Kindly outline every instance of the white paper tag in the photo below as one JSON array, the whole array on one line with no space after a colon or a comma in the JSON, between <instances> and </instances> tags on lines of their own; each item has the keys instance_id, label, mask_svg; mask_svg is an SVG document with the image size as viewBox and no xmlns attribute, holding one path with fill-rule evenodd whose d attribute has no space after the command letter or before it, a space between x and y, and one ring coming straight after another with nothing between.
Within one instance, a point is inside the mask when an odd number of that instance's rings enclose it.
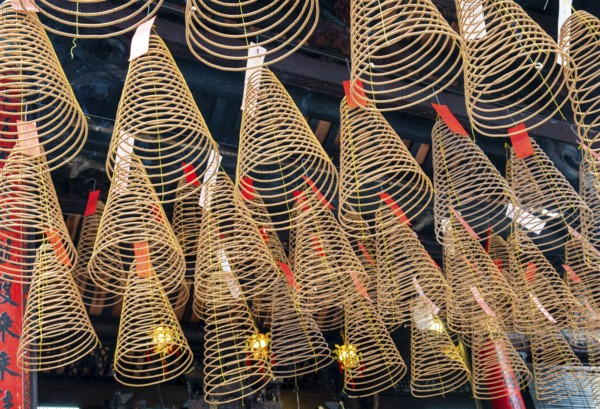
<instances>
[{"instance_id":1,"label":"white paper tag","mask_svg":"<svg viewBox=\"0 0 600 409\"><path fill-rule=\"evenodd\" d=\"M471 41L485 37L487 33L486 29L484 11L480 0L464 0L460 2L460 7L463 12L464 18L462 30L465 41Z\"/></svg>"},{"instance_id":2,"label":"white paper tag","mask_svg":"<svg viewBox=\"0 0 600 409\"><path fill-rule=\"evenodd\" d=\"M241 291L237 282L237 281L231 272L232 272L231 266L225 253L224 249L218 249L218 255L221 266L223 272L228 273L227 275L231 277L227 279L227 284L229 288L231 295L235 298L240 298L241 294Z\"/></svg>"},{"instance_id":3,"label":"white paper tag","mask_svg":"<svg viewBox=\"0 0 600 409\"><path fill-rule=\"evenodd\" d=\"M127 186L130 168L130 159L132 155L135 142L133 135L127 133L121 130L118 139L118 145L115 160L115 170L122 167L124 176L123 180L115 180L116 186L115 184L116 191L123 192L126 190Z\"/></svg>"},{"instance_id":4,"label":"white paper tag","mask_svg":"<svg viewBox=\"0 0 600 409\"><path fill-rule=\"evenodd\" d=\"M425 301L431 310L434 314L438 314L440 309L436 306L434 302L429 299L425 294L420 285L415 277L412 278L415 287L419 296Z\"/></svg>"},{"instance_id":5,"label":"white paper tag","mask_svg":"<svg viewBox=\"0 0 600 409\"><path fill-rule=\"evenodd\" d=\"M561 29L566 21L570 16L572 12L572 0L559 0L558 27L558 35L560 38ZM557 59L557 63L561 65L563 64L563 62L560 54L558 54ZM570 42L569 40L570 34L564 44L563 42L564 47L568 47Z\"/></svg>"},{"instance_id":6,"label":"white paper tag","mask_svg":"<svg viewBox=\"0 0 600 409\"><path fill-rule=\"evenodd\" d=\"M251 47L248 51L248 59L245 74L244 89L241 109L242 111L247 110L247 113L251 115L253 112L256 104L256 100L251 101L247 101L246 97L247 95L250 77L256 72L260 72L262 66L264 62L265 54L268 49L255 45L254 43L250 43ZM260 73L259 75L259 82L260 80Z\"/></svg>"},{"instance_id":7,"label":"white paper tag","mask_svg":"<svg viewBox=\"0 0 600 409\"><path fill-rule=\"evenodd\" d=\"M154 16L147 21L138 26L136 30L132 39L131 46L130 56L129 61L130 61L147 53L149 49L149 44L151 32L156 16Z\"/></svg>"},{"instance_id":8,"label":"white paper tag","mask_svg":"<svg viewBox=\"0 0 600 409\"><path fill-rule=\"evenodd\" d=\"M542 232L545 226L545 222L531 214L523 210L518 207L514 206L509 202L507 206L506 216L514 220L519 224L535 234L538 235Z\"/></svg>"},{"instance_id":9,"label":"white paper tag","mask_svg":"<svg viewBox=\"0 0 600 409\"><path fill-rule=\"evenodd\" d=\"M208 160L207 169L204 175L203 182L199 198L199 206L203 208L207 205L210 205L211 198L212 194L211 190L215 182L215 178L214 176L217 172L221 162L222 156L217 154L215 151L211 151L210 155Z\"/></svg>"},{"instance_id":10,"label":"white paper tag","mask_svg":"<svg viewBox=\"0 0 600 409\"><path fill-rule=\"evenodd\" d=\"M555 324L558 322L551 316L551 315L543 306L536 296L532 295L534 294L529 293L529 295L532 300L543 315L551 322Z\"/></svg>"},{"instance_id":11,"label":"white paper tag","mask_svg":"<svg viewBox=\"0 0 600 409\"><path fill-rule=\"evenodd\" d=\"M32 12L38 12L38 11L35 5L32 0L11 0L10 2L13 9L17 11Z\"/></svg>"}]
</instances>

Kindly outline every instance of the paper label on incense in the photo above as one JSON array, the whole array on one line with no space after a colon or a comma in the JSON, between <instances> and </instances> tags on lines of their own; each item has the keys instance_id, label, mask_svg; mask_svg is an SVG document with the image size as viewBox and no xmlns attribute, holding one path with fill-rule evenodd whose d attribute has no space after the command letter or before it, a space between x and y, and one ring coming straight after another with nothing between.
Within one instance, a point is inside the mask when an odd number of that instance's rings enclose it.
<instances>
[{"instance_id":1,"label":"paper label on incense","mask_svg":"<svg viewBox=\"0 0 600 409\"><path fill-rule=\"evenodd\" d=\"M529 294L529 295L532 300L537 307L548 320L553 323L556 324L557 322L547 310L543 307L541 303L538 299L537 297L530 293Z\"/></svg>"},{"instance_id":2,"label":"paper label on incense","mask_svg":"<svg viewBox=\"0 0 600 409\"><path fill-rule=\"evenodd\" d=\"M373 302L372 301L367 292L364 286L360 280L356 272L352 270L351 269L350 273L353 283L360 295L364 298L371 302Z\"/></svg>"},{"instance_id":3,"label":"paper label on incense","mask_svg":"<svg viewBox=\"0 0 600 409\"><path fill-rule=\"evenodd\" d=\"M572 12L572 0L559 0L558 24L558 28L557 33L560 38L562 28L565 22L570 16ZM564 62L561 53L557 54L557 63L563 66ZM570 32L566 39L562 45L566 48L570 45Z\"/></svg>"},{"instance_id":4,"label":"paper label on incense","mask_svg":"<svg viewBox=\"0 0 600 409\"><path fill-rule=\"evenodd\" d=\"M11 0L10 2L13 9L17 11L34 12L38 12L38 10L35 5L33 1L34 0Z\"/></svg>"},{"instance_id":5,"label":"paper label on incense","mask_svg":"<svg viewBox=\"0 0 600 409\"><path fill-rule=\"evenodd\" d=\"M277 261L277 263L283 272L289 285L293 288L298 291L300 288L298 284L295 279L293 272L288 264L284 263L280 261Z\"/></svg>"},{"instance_id":6,"label":"paper label on incense","mask_svg":"<svg viewBox=\"0 0 600 409\"><path fill-rule=\"evenodd\" d=\"M37 157L41 155L40 143L37 130L37 126L35 122L25 122L17 121L17 130L18 134L19 144L23 150L23 153L27 156Z\"/></svg>"},{"instance_id":7,"label":"paper label on incense","mask_svg":"<svg viewBox=\"0 0 600 409\"><path fill-rule=\"evenodd\" d=\"M438 104L432 103L433 107L444 122L447 126L453 133L465 136L469 136L462 125L455 116L451 112L447 105Z\"/></svg>"},{"instance_id":8,"label":"paper label on incense","mask_svg":"<svg viewBox=\"0 0 600 409\"><path fill-rule=\"evenodd\" d=\"M192 164L190 163L182 162L182 167L186 181L187 184L192 184L196 186L200 186L200 184L196 173Z\"/></svg>"},{"instance_id":9,"label":"paper label on incense","mask_svg":"<svg viewBox=\"0 0 600 409\"><path fill-rule=\"evenodd\" d=\"M85 211L83 216L86 217L95 214L97 210L97 203L99 198L100 192L100 190L96 190L89 193Z\"/></svg>"},{"instance_id":10,"label":"paper label on incense","mask_svg":"<svg viewBox=\"0 0 600 409\"><path fill-rule=\"evenodd\" d=\"M232 273L231 266L224 250L225 249L220 248L217 252L218 256L221 266L222 271L226 274L226 283L229 289L231 295L235 298L240 298L241 294L241 290L237 281L235 277Z\"/></svg>"},{"instance_id":11,"label":"paper label on incense","mask_svg":"<svg viewBox=\"0 0 600 409\"><path fill-rule=\"evenodd\" d=\"M565 264L562 264L563 268L564 268L568 275L570 280L574 283L582 283L582 281L575 271L569 266Z\"/></svg>"},{"instance_id":12,"label":"paper label on incense","mask_svg":"<svg viewBox=\"0 0 600 409\"><path fill-rule=\"evenodd\" d=\"M506 216L515 221L520 225L538 236L542 232L545 226L545 222L531 214L523 210L509 202L507 206Z\"/></svg>"},{"instance_id":13,"label":"paper label on incense","mask_svg":"<svg viewBox=\"0 0 600 409\"><path fill-rule=\"evenodd\" d=\"M147 21L139 25L134 34L131 44L131 51L129 61L131 61L147 53L149 49L149 44L151 31L156 18L156 16L151 18Z\"/></svg>"},{"instance_id":14,"label":"paper label on incense","mask_svg":"<svg viewBox=\"0 0 600 409\"><path fill-rule=\"evenodd\" d=\"M359 240L357 242L360 249L362 253L364 258L366 259L368 263L373 265L376 263L368 252L366 248L363 243Z\"/></svg>"},{"instance_id":15,"label":"paper label on incense","mask_svg":"<svg viewBox=\"0 0 600 409\"><path fill-rule=\"evenodd\" d=\"M143 241L139 242L133 242L135 263L137 273L139 277L146 278L151 277L153 269L150 259L149 246L147 241Z\"/></svg>"},{"instance_id":16,"label":"paper label on incense","mask_svg":"<svg viewBox=\"0 0 600 409\"><path fill-rule=\"evenodd\" d=\"M392 211L397 218L402 222L400 223L406 224L410 227L412 225L407 217L400 207L393 199L388 193L383 192L379 193L379 197L385 202Z\"/></svg>"},{"instance_id":17,"label":"paper label on incense","mask_svg":"<svg viewBox=\"0 0 600 409\"><path fill-rule=\"evenodd\" d=\"M242 197L246 200L250 201L254 200L255 196L253 184L253 180L252 179L248 177L243 177L245 178L241 178L240 185L241 183L241 189Z\"/></svg>"},{"instance_id":18,"label":"paper label on incense","mask_svg":"<svg viewBox=\"0 0 600 409\"><path fill-rule=\"evenodd\" d=\"M463 226L466 230L470 236L476 240L480 240L480 238L476 233L461 215L458 211L451 207L450 209L453 214L456 218Z\"/></svg>"},{"instance_id":19,"label":"paper label on incense","mask_svg":"<svg viewBox=\"0 0 600 409\"><path fill-rule=\"evenodd\" d=\"M221 162L222 156L212 150L209 156L208 161L206 172L205 172L199 198L199 206L203 208L206 206L210 205L211 198L212 194L212 189L215 183L215 176L217 172Z\"/></svg>"},{"instance_id":20,"label":"paper label on incense","mask_svg":"<svg viewBox=\"0 0 600 409\"><path fill-rule=\"evenodd\" d=\"M47 227L45 232L47 237L53 248L56 254L58 260L64 265L68 267L72 266L67 251L61 238L57 230L51 227Z\"/></svg>"},{"instance_id":21,"label":"paper label on incense","mask_svg":"<svg viewBox=\"0 0 600 409\"><path fill-rule=\"evenodd\" d=\"M333 205L328 201L327 200L313 181L306 176L304 174L302 177L307 183L311 188L314 193L321 203L326 207L330 209L335 209Z\"/></svg>"},{"instance_id":22,"label":"paper label on incense","mask_svg":"<svg viewBox=\"0 0 600 409\"><path fill-rule=\"evenodd\" d=\"M470 289L477 302L487 315L491 317L496 317L496 315L489 305L486 303L481 294L479 290L476 286L471 286Z\"/></svg>"},{"instance_id":23,"label":"paper label on incense","mask_svg":"<svg viewBox=\"0 0 600 409\"><path fill-rule=\"evenodd\" d=\"M521 123L513 127L509 128L508 132L515 155L519 159L523 159L528 157L534 155L534 149L528 134L525 129L526 127L524 123Z\"/></svg>"},{"instance_id":24,"label":"paper label on incense","mask_svg":"<svg viewBox=\"0 0 600 409\"><path fill-rule=\"evenodd\" d=\"M593 245L585 240L579 232L571 227L572 226L568 226L568 230L571 235L575 238L581 241L583 241L586 246L586 250L587 249L595 254L600 257L600 250L599 250Z\"/></svg>"},{"instance_id":25,"label":"paper label on incense","mask_svg":"<svg viewBox=\"0 0 600 409\"><path fill-rule=\"evenodd\" d=\"M348 107L353 108L360 106L365 107L366 105L366 96L362 82L357 79L354 82L354 86L351 90L352 80L343 81L343 85L347 103Z\"/></svg>"},{"instance_id":26,"label":"paper label on incense","mask_svg":"<svg viewBox=\"0 0 600 409\"><path fill-rule=\"evenodd\" d=\"M462 30L465 41L470 41L479 39L485 37L487 33L486 29L484 13L481 0L464 0L460 2L460 7L463 12L463 20Z\"/></svg>"},{"instance_id":27,"label":"paper label on incense","mask_svg":"<svg viewBox=\"0 0 600 409\"><path fill-rule=\"evenodd\" d=\"M262 73L261 68L264 63L265 56L267 49L257 45L251 41L251 46L248 51L248 57L246 66L244 87L241 110L251 115L254 113L258 96L258 92L253 93L250 100L248 100L248 89L250 78L253 77L254 79L253 87L258 91L260 85Z\"/></svg>"},{"instance_id":28,"label":"paper label on incense","mask_svg":"<svg viewBox=\"0 0 600 409\"><path fill-rule=\"evenodd\" d=\"M535 280L537 267L535 263L529 262L526 267L524 275L528 283L533 283Z\"/></svg>"},{"instance_id":29,"label":"paper label on incense","mask_svg":"<svg viewBox=\"0 0 600 409\"><path fill-rule=\"evenodd\" d=\"M431 310L434 314L438 314L440 309L436 306L434 302L429 299L425 294L420 285L415 277L413 277L412 280L416 290L419 296L424 299L425 302L430 306Z\"/></svg>"}]
</instances>

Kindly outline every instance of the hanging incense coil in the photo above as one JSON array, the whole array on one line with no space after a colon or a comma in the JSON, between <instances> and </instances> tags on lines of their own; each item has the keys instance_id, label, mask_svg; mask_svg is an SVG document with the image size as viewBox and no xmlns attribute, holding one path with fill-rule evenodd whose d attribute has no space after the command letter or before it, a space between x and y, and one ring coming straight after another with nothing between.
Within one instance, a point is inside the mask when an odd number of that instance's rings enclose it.
<instances>
[{"instance_id":1,"label":"hanging incense coil","mask_svg":"<svg viewBox=\"0 0 600 409\"><path fill-rule=\"evenodd\" d=\"M374 1L363 1L353 0L351 4L351 24L352 96L359 104L382 111L396 110L413 106L441 92L455 82L462 69L461 50L463 46L460 36L455 32L430 0L421 0L399 1L394 0ZM357 80L362 82L364 94L357 90Z\"/></svg>"},{"instance_id":2,"label":"hanging incense coil","mask_svg":"<svg viewBox=\"0 0 600 409\"><path fill-rule=\"evenodd\" d=\"M338 354L338 362L344 373L344 392L351 398L370 396L387 389L397 383L406 373L407 369L391 337L372 304L361 296L354 301L350 300L345 303L344 325L343 338L345 345L352 346L356 352L356 362L341 361Z\"/></svg>"},{"instance_id":3,"label":"hanging incense coil","mask_svg":"<svg viewBox=\"0 0 600 409\"><path fill-rule=\"evenodd\" d=\"M511 219L507 214L507 205L511 205L514 210L520 207L513 191L482 150L469 137L452 132L443 120L438 117L432 132L432 138L435 194L434 206L436 225L436 234L438 241L443 242L443 220L451 214L453 209L457 211L482 240L486 238L490 230L495 234L502 232L511 225Z\"/></svg>"},{"instance_id":4,"label":"hanging incense coil","mask_svg":"<svg viewBox=\"0 0 600 409\"><path fill-rule=\"evenodd\" d=\"M485 136L494 137L506 136L506 129L521 123L525 123L526 131L538 127L558 114L562 115L561 109L568 99L569 83L565 66L572 64L572 60L540 26L514 0L455 0L460 31L465 44L464 65L465 101L470 121L474 129Z\"/></svg>"},{"instance_id":5,"label":"hanging incense coil","mask_svg":"<svg viewBox=\"0 0 600 409\"><path fill-rule=\"evenodd\" d=\"M353 237L349 237L350 243L367 276L370 278L367 290L369 296L375 305L377 305L377 281L378 270L375 256L376 254L376 241L371 237L365 237L367 236L359 238ZM349 217L356 217L358 223L362 223L366 226L366 222L358 215Z\"/></svg>"},{"instance_id":6,"label":"hanging incense coil","mask_svg":"<svg viewBox=\"0 0 600 409\"><path fill-rule=\"evenodd\" d=\"M269 363L268 341L257 329L253 321L240 283L232 271L213 268L209 273L203 275L201 285L196 285L201 292L197 297L203 300L203 307L200 312L205 321L204 374L204 398L207 402L224 403L238 400L255 393L267 385L273 377Z\"/></svg>"},{"instance_id":7,"label":"hanging incense coil","mask_svg":"<svg viewBox=\"0 0 600 409\"><path fill-rule=\"evenodd\" d=\"M109 293L101 288L95 286L89 273L87 266L92 255L98 229L102 215L104 211L104 204L98 200L97 205L96 212L83 218L79 241L77 248L78 257L76 266L73 270L73 276L81 295L83 301L86 306L93 307L97 306L100 307L111 306L120 302L122 298L122 294ZM110 282L111 278L109 275L103 278ZM118 260L114 262L118 264Z\"/></svg>"},{"instance_id":8,"label":"hanging incense coil","mask_svg":"<svg viewBox=\"0 0 600 409\"><path fill-rule=\"evenodd\" d=\"M282 275L275 279L272 315L271 338L271 358L273 374L278 378L287 378L294 377L317 371L332 363L332 355L327 343L313 318L302 309L296 295L294 288L288 284Z\"/></svg>"},{"instance_id":9,"label":"hanging incense coil","mask_svg":"<svg viewBox=\"0 0 600 409\"><path fill-rule=\"evenodd\" d=\"M402 141L380 112L350 107L344 97L340 107L341 123L340 192L340 203L339 218L348 235L359 237L371 235L370 230L364 230L364 224L357 222L356 215L372 224L379 206L383 204L396 208L396 212L406 219L411 220L425 210L433 195L433 188L430 180L410 153Z\"/></svg>"},{"instance_id":10,"label":"hanging incense coil","mask_svg":"<svg viewBox=\"0 0 600 409\"><path fill-rule=\"evenodd\" d=\"M441 271L424 248L416 235L407 224L403 223L385 206L381 208L378 220L382 220L377 229L383 232L377 236L376 248L377 270L377 289L378 311L383 321L388 328L395 328L402 324L410 323L413 312L412 305L417 297L425 297L439 309L441 314L445 313L447 300L450 294L450 288ZM387 218L392 224L386 223Z\"/></svg>"},{"instance_id":11,"label":"hanging incense coil","mask_svg":"<svg viewBox=\"0 0 600 409\"><path fill-rule=\"evenodd\" d=\"M513 305L516 300L516 296L502 273L478 241L469 235L465 227L452 216L446 226L444 245L444 266L447 279L451 289L447 307L448 323L453 330L463 334L470 335L478 323L490 317L497 319L501 324L511 321L513 313Z\"/></svg>"},{"instance_id":12,"label":"hanging incense coil","mask_svg":"<svg viewBox=\"0 0 600 409\"><path fill-rule=\"evenodd\" d=\"M512 345L498 322L494 318L489 318L477 323L473 341L472 354L472 385L473 395L478 399L491 400L511 395L524 388L531 382L532 377L525 363Z\"/></svg>"},{"instance_id":13,"label":"hanging incense coil","mask_svg":"<svg viewBox=\"0 0 600 409\"><path fill-rule=\"evenodd\" d=\"M63 262L51 243L42 245L37 252L23 320L21 336L17 355L19 367L27 371L46 371L66 366L91 353L99 343L83 304L78 290L70 272L70 267Z\"/></svg>"},{"instance_id":14,"label":"hanging incense coil","mask_svg":"<svg viewBox=\"0 0 600 409\"><path fill-rule=\"evenodd\" d=\"M0 233L3 250L0 255L1 266L0 271L4 279L25 284L29 283L36 260L38 248L49 240L58 252L57 256L60 262L71 267L77 260L77 253L67 230L49 171L43 156L29 156L18 149L11 153L0 173L0 219L2 226ZM19 147L22 142L18 142L15 146Z\"/></svg>"},{"instance_id":15,"label":"hanging incense coil","mask_svg":"<svg viewBox=\"0 0 600 409\"><path fill-rule=\"evenodd\" d=\"M533 155L519 159L512 148L507 165L507 178L521 204L520 215L515 217L515 221L526 228L530 237L541 251L546 252L563 246L572 229L581 231L581 219L587 219L591 211L562 174L534 140L529 138L534 151Z\"/></svg>"},{"instance_id":16,"label":"hanging incense coil","mask_svg":"<svg viewBox=\"0 0 600 409\"><path fill-rule=\"evenodd\" d=\"M137 1L129 0L116 4L105 0L79 1L66 3L55 0L35 0L36 7L46 30L59 35L76 38L105 38L118 36L132 30L155 15L162 4L164 0L149 0Z\"/></svg>"},{"instance_id":17,"label":"hanging incense coil","mask_svg":"<svg viewBox=\"0 0 600 409\"><path fill-rule=\"evenodd\" d=\"M22 153L28 150L33 162L43 164L53 170L67 163L80 152L87 138L88 131L86 119L75 97L50 41L35 12L14 11L9 0L0 5L0 36L3 40L0 45L0 101L0 126L2 130L0 141L5 152L17 151ZM8 159L5 155L1 155L0 164L6 163ZM14 145L17 139L23 139L26 143Z\"/></svg>"},{"instance_id":18,"label":"hanging incense coil","mask_svg":"<svg viewBox=\"0 0 600 409\"><path fill-rule=\"evenodd\" d=\"M244 195L258 195L265 201L261 213L250 208L250 212L254 215L266 212L272 220L274 229L279 230L291 229L297 226L299 214L294 216L293 209L295 201L293 192L306 189L311 189L321 195L323 202L331 202L336 193L338 176L335 167L325 151L310 129L304 118L283 86L269 69L264 68L253 73L247 81L247 92L244 100L245 108L242 120L236 176L236 196L241 202Z\"/></svg>"},{"instance_id":19,"label":"hanging incense coil","mask_svg":"<svg viewBox=\"0 0 600 409\"><path fill-rule=\"evenodd\" d=\"M185 261L183 252L139 158L135 156L128 156L118 161L110 188L104 214L101 220L93 252L88 266L92 279L97 286L117 294L124 294L127 282L128 267L138 257L148 257L152 262L153 270L164 288L166 293L170 294L178 291L185 277Z\"/></svg>"},{"instance_id":20,"label":"hanging incense coil","mask_svg":"<svg viewBox=\"0 0 600 409\"><path fill-rule=\"evenodd\" d=\"M597 293L600 286L600 252L582 237L574 237L565 244L566 273L565 279L571 291L579 300L584 306L593 308L596 311L600 311L600 294Z\"/></svg>"},{"instance_id":21,"label":"hanging incense coil","mask_svg":"<svg viewBox=\"0 0 600 409\"><path fill-rule=\"evenodd\" d=\"M263 52L266 61L260 61L259 66L266 66L282 60L300 48L308 39L315 30L319 17L319 4L318 0L294 1L271 0L265 4L251 2L241 3L230 0L225 1L209 0L192 0L187 3L185 18L187 44L193 55L204 63L214 68L229 71L244 71L250 58L258 55L258 47L266 48Z\"/></svg>"},{"instance_id":22,"label":"hanging incense coil","mask_svg":"<svg viewBox=\"0 0 600 409\"><path fill-rule=\"evenodd\" d=\"M593 164L590 159L585 159L591 156L584 150L583 159L580 163L579 174L580 185L579 186L579 193L581 197L591 210L591 212L585 212L581 214L582 219L581 222L582 233L591 244L600 249L600 181L593 172Z\"/></svg>"},{"instance_id":23,"label":"hanging incense coil","mask_svg":"<svg viewBox=\"0 0 600 409\"><path fill-rule=\"evenodd\" d=\"M193 354L167 297L156 275L152 270L145 267L141 263L133 264L128 279L124 300L114 358L115 379L122 384L130 386L145 386L161 383L173 379L186 372L193 362Z\"/></svg>"},{"instance_id":24,"label":"hanging incense coil","mask_svg":"<svg viewBox=\"0 0 600 409\"><path fill-rule=\"evenodd\" d=\"M201 187L198 181L202 181L211 159L218 155L218 148L209 131L189 89L174 60L162 39L155 34L151 34L147 53L131 61L118 109L106 166L109 177L114 178L115 162L132 152L138 156L144 165L150 180L161 202L170 202L184 198L182 191L188 184L178 184L183 179L194 185L196 189L185 189L187 195L191 195Z\"/></svg>"},{"instance_id":25,"label":"hanging incense coil","mask_svg":"<svg viewBox=\"0 0 600 409\"><path fill-rule=\"evenodd\" d=\"M448 333L442 321L432 309L430 304L419 298L412 303L411 352L411 395L421 398L443 395L464 385L470 378L470 372L460 351Z\"/></svg>"},{"instance_id":26,"label":"hanging incense coil","mask_svg":"<svg viewBox=\"0 0 600 409\"><path fill-rule=\"evenodd\" d=\"M595 63L600 56L600 46L598 42L598 34L600 30L600 20L586 11L576 10L569 16L560 29L560 47L573 59L573 64L567 64L565 68L572 82L571 104L580 139L598 154L600 147L597 133L600 129L598 104L600 103L598 92L600 88L600 74ZM598 174L600 170L594 167L594 173Z\"/></svg>"},{"instance_id":27,"label":"hanging incense coil","mask_svg":"<svg viewBox=\"0 0 600 409\"><path fill-rule=\"evenodd\" d=\"M186 278L193 279L195 268L201 224L202 207L199 204L200 195L201 191L197 189L195 185L182 180L179 182L178 199L174 202L172 224L173 230L184 253L186 264Z\"/></svg>"},{"instance_id":28,"label":"hanging incense coil","mask_svg":"<svg viewBox=\"0 0 600 409\"><path fill-rule=\"evenodd\" d=\"M567 286L549 262L523 231L516 229L508 239L511 270L513 271L512 287L517 295L517 299L514 310L514 325L518 332L529 335L537 333L542 330L548 321L552 321L559 329L564 329L574 325L569 319L576 310L580 309L578 302L571 293Z\"/></svg>"},{"instance_id":29,"label":"hanging incense coil","mask_svg":"<svg viewBox=\"0 0 600 409\"><path fill-rule=\"evenodd\" d=\"M366 291L370 281L347 238L330 210L325 207L311 191L304 191L298 198L298 204L296 209L299 226L295 233L294 268L295 278L299 286L298 293L302 306L316 318L321 330L337 329L342 323L341 308L346 297L354 297L356 292L347 290L354 288L354 283L360 283Z\"/></svg>"},{"instance_id":30,"label":"hanging incense coil","mask_svg":"<svg viewBox=\"0 0 600 409\"><path fill-rule=\"evenodd\" d=\"M551 323L547 322L542 330L530 336L536 395L537 399L554 403L567 399L571 396L580 395L589 382L589 376L582 364L558 329L554 327Z\"/></svg>"}]
</instances>

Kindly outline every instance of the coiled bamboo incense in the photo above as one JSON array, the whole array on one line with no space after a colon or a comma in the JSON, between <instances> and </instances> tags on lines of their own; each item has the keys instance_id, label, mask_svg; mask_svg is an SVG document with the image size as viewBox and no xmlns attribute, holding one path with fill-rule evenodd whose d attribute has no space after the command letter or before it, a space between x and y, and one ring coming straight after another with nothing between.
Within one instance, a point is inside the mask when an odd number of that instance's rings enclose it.
<instances>
[{"instance_id":1,"label":"coiled bamboo incense","mask_svg":"<svg viewBox=\"0 0 600 409\"><path fill-rule=\"evenodd\" d=\"M600 288L600 252L582 237L574 237L565 244L566 275L565 279L570 289L577 288L578 293L572 292L580 301L585 307L587 303L596 311L600 311L600 295L598 291Z\"/></svg>"},{"instance_id":2,"label":"coiled bamboo incense","mask_svg":"<svg viewBox=\"0 0 600 409\"><path fill-rule=\"evenodd\" d=\"M579 174L579 193L581 197L591 210L591 212L583 212L581 215L581 232L589 242L597 248L600 248L600 180L593 172L593 163L589 153L584 150L583 159L580 163Z\"/></svg>"},{"instance_id":3,"label":"coiled bamboo incense","mask_svg":"<svg viewBox=\"0 0 600 409\"><path fill-rule=\"evenodd\" d=\"M201 224L202 207L199 204L201 191L197 189L195 185L181 179L177 195L180 197L174 202L172 224L173 230L184 253L186 264L186 279L193 279L195 270Z\"/></svg>"}]
</instances>

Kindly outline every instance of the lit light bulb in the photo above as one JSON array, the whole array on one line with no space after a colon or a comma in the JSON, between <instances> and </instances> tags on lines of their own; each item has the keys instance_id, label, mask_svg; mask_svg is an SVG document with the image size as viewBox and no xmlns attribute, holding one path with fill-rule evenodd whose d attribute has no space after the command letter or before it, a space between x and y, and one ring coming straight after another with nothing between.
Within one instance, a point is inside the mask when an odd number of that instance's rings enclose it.
<instances>
[{"instance_id":1,"label":"lit light bulb","mask_svg":"<svg viewBox=\"0 0 600 409\"><path fill-rule=\"evenodd\" d=\"M154 350L156 353L167 354L172 351L173 345L173 340L174 336L173 331L170 327L162 326L157 326L154 330L152 336L152 342L154 346Z\"/></svg>"}]
</instances>

